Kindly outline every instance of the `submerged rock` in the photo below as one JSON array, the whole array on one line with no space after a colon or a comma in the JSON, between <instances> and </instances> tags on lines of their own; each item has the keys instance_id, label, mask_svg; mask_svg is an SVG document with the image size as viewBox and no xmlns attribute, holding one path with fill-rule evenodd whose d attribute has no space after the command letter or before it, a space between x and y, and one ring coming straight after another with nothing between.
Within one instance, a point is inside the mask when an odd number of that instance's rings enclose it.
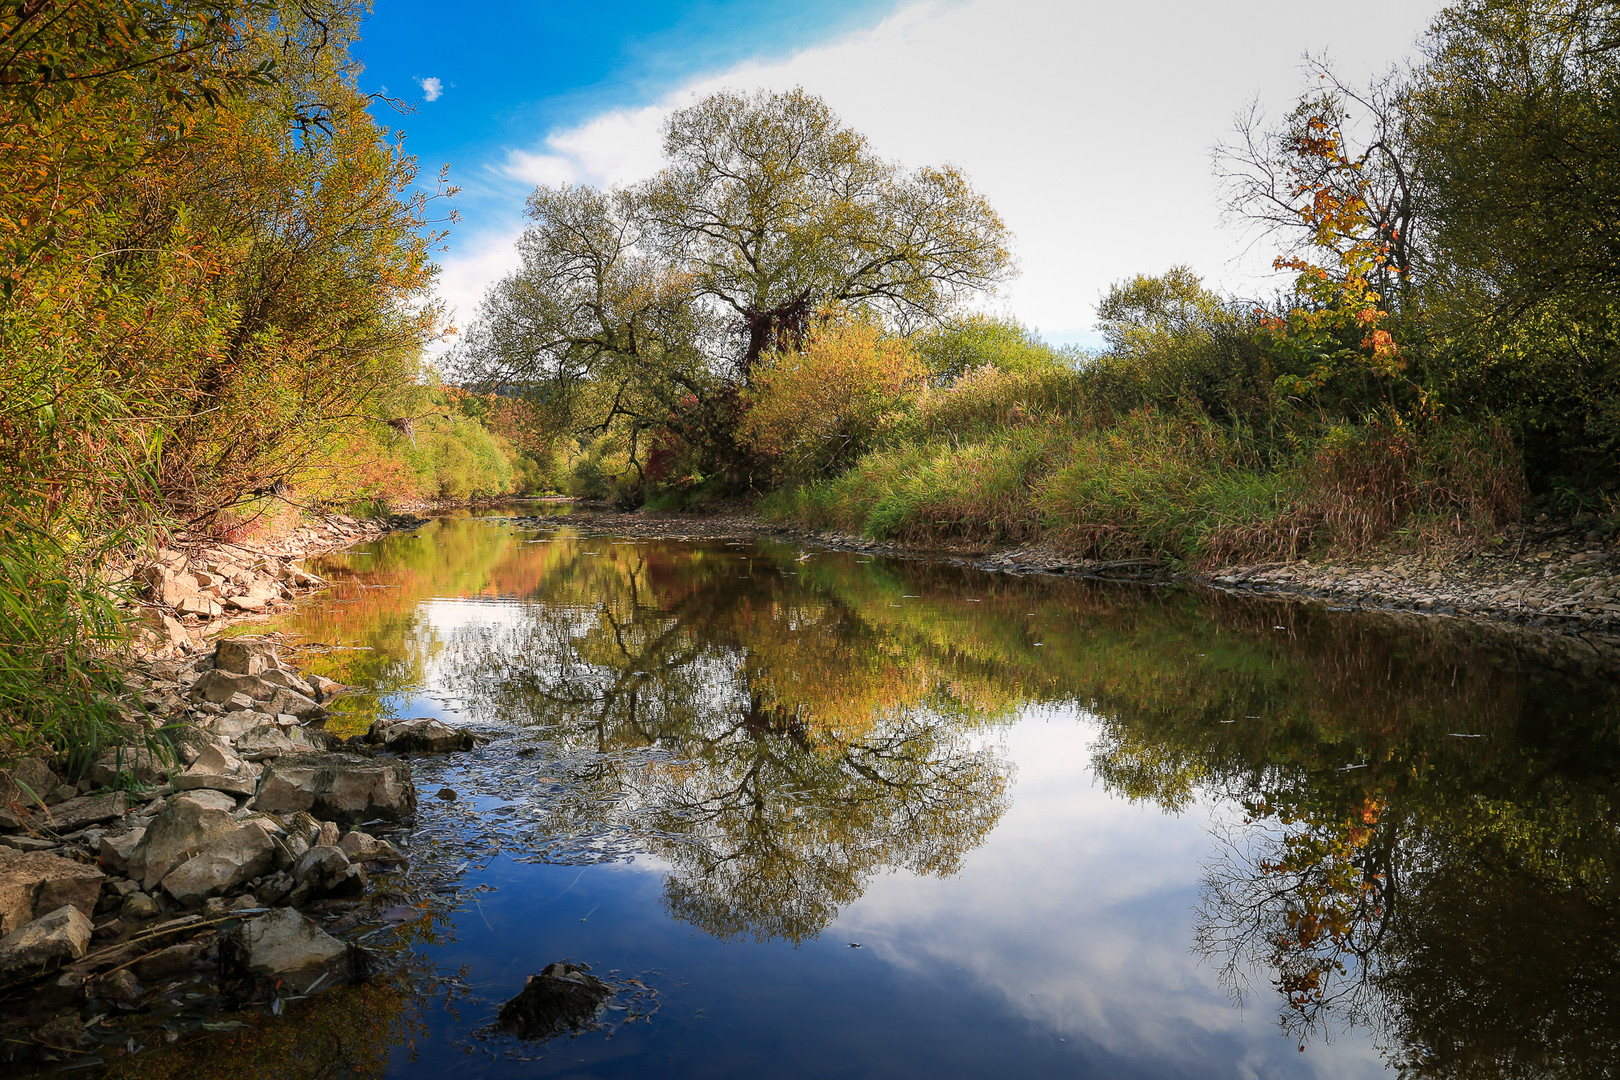
<instances>
[{"instance_id":1,"label":"submerged rock","mask_svg":"<svg viewBox=\"0 0 1620 1080\"><path fill-rule=\"evenodd\" d=\"M66 904L20 927L0 940L0 982L12 982L44 973L69 961L81 958L87 951L94 930L88 917L72 904Z\"/></svg>"},{"instance_id":2,"label":"submerged rock","mask_svg":"<svg viewBox=\"0 0 1620 1080\"><path fill-rule=\"evenodd\" d=\"M471 733L453 728L434 718L412 718L400 720L378 720L373 723L367 734L367 741L393 752L437 753L472 749L475 740Z\"/></svg>"},{"instance_id":3,"label":"submerged rock","mask_svg":"<svg viewBox=\"0 0 1620 1080\"><path fill-rule=\"evenodd\" d=\"M310 919L291 908L278 908L221 936L220 952L222 970L227 976L280 978L302 993L324 977L346 979L362 974L363 961L358 951L328 934Z\"/></svg>"},{"instance_id":4,"label":"submerged rock","mask_svg":"<svg viewBox=\"0 0 1620 1080\"><path fill-rule=\"evenodd\" d=\"M502 1006L498 1016L498 1026L522 1038L543 1038L569 1030L577 1030L591 1021L614 992L609 984L589 974L586 967L565 962L548 964L539 975L529 975L521 992Z\"/></svg>"}]
</instances>

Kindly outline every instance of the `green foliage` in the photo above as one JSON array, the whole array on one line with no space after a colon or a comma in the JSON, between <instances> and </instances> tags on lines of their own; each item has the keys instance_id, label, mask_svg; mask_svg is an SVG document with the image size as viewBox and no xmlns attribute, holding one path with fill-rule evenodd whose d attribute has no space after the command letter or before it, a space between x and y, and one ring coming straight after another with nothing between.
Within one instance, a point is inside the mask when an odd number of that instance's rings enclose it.
<instances>
[{"instance_id":1,"label":"green foliage","mask_svg":"<svg viewBox=\"0 0 1620 1080\"><path fill-rule=\"evenodd\" d=\"M646 454L668 448L663 432L693 451L678 476L722 477L745 489L755 481L756 463L739 440L740 403L762 355L799 346L819 309L846 305L873 319L912 323L943 316L963 297L982 291L1006 276L1010 261L1005 227L986 201L951 167L904 172L881 158L820 99L795 89L782 94L718 92L672 114L665 131L665 169L629 190L539 187L528 201L529 227L518 244L523 267L490 290L461 357L471 380L484 387L523 393L555 415L557 429L593 435L615 428L638 476Z\"/></svg>"},{"instance_id":2,"label":"green foliage","mask_svg":"<svg viewBox=\"0 0 1620 1080\"><path fill-rule=\"evenodd\" d=\"M992 365L1006 372L1021 373L1069 366L1073 358L1047 344L1017 322L970 314L914 335L912 345L936 383L947 383L976 368Z\"/></svg>"}]
</instances>

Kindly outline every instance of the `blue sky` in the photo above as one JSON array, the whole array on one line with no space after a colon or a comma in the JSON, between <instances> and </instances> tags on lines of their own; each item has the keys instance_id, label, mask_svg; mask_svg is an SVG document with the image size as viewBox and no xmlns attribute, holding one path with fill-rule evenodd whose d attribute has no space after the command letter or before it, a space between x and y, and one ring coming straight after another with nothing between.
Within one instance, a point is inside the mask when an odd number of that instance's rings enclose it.
<instances>
[{"instance_id":1,"label":"blue sky","mask_svg":"<svg viewBox=\"0 0 1620 1080\"><path fill-rule=\"evenodd\" d=\"M1412 55L1413 42L1440 6L1439 0L1362 0L1352 21L1339 9L1279 0L846 0L788 3L765 0L479 3L454 8L412 0L378 0L356 51L366 68L361 83L414 102L414 115L382 118L405 132L428 177L445 163L462 192L439 287L457 323L466 325L486 287L512 268L524 197L538 183L628 184L658 169L658 130L668 112L713 89L805 88L822 96L881 153L911 167L949 162L963 168L1013 228L1021 276L985 305L1060 342L1095 343L1094 305L1111 282L1185 263L1222 290L1256 296L1280 284L1268 271L1272 251L1223 221L1209 153L1250 99L1273 112L1284 111L1301 86L1300 56L1327 50L1345 75L1358 80Z\"/></svg>"}]
</instances>

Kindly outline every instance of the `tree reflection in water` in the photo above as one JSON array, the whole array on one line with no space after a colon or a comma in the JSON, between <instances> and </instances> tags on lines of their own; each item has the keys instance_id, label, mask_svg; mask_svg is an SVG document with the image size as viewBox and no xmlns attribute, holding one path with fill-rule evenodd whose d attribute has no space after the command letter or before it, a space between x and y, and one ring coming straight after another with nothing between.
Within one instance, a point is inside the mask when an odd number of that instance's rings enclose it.
<instances>
[{"instance_id":1,"label":"tree reflection in water","mask_svg":"<svg viewBox=\"0 0 1620 1080\"><path fill-rule=\"evenodd\" d=\"M947 568L720 547L555 537L538 545L474 523L446 521L431 542L386 545L352 582L404 585L304 620L312 635L370 644L370 652L334 654L328 674L385 688L430 683L460 696L473 720L541 730L550 746L542 769L564 777L535 831L559 836L618 830L669 862L664 899L670 913L717 936L805 940L859 896L870 876L892 868L946 875L991 831L1007 804L1011 775L997 734L1028 705L1067 705L1097 719L1092 771L1111 791L1176 812L1200 802L1217 821L1194 942L1234 992L1274 993L1281 1027L1303 1042L1354 1024L1373 1028L1391 1065L1412 1077L1607 1076L1620 1056L1620 714L1612 666L1580 660L1584 646L1519 645L1448 620L1408 620L1098 583L972 576ZM419 601L456 592L503 603L500 616L441 633Z\"/></svg>"},{"instance_id":2,"label":"tree reflection in water","mask_svg":"<svg viewBox=\"0 0 1620 1080\"><path fill-rule=\"evenodd\" d=\"M949 874L992 828L1005 806L1011 766L996 752L991 722L999 717L963 695L938 665L889 650L847 607L803 595L790 578L775 571L717 573L713 561L680 549L620 547L614 559L590 554L606 544L574 545L576 561L548 580L514 620L448 644L443 662L474 717L513 726L551 725L552 753L563 758L594 751L563 797L551 802L542 829L553 835L610 829L629 820L645 848L670 863L663 900L669 913L718 937L803 940L820 932L877 872L899 868L922 874ZM743 560L725 559L733 572L748 569Z\"/></svg>"}]
</instances>

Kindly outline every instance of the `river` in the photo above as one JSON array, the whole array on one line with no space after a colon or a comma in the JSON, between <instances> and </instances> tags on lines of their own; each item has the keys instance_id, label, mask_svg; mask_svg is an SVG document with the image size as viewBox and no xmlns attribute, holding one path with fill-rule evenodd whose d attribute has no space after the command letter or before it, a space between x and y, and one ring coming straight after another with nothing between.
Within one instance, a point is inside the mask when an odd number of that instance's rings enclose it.
<instances>
[{"instance_id":1,"label":"river","mask_svg":"<svg viewBox=\"0 0 1620 1080\"><path fill-rule=\"evenodd\" d=\"M533 525L492 513L446 516L324 561L336 587L270 627L307 646L305 668L358 687L329 726L350 735L378 716L435 716L489 738L470 754L415 761L422 802L395 924L394 965L373 984L319 995L274 1018L135 1060L153 1076L276 1068L279 1076L362 1072L396 1077L1139 1077L1610 1076L1620 1042L1620 712L1614 672L1581 663L1579 647L1546 648L1443 619L1402 619L1165 587L1004 575L773 543L696 543L576 535L563 517ZM494 1010L548 962L584 963L622 991L591 1029L537 1043L492 1033Z\"/></svg>"}]
</instances>

